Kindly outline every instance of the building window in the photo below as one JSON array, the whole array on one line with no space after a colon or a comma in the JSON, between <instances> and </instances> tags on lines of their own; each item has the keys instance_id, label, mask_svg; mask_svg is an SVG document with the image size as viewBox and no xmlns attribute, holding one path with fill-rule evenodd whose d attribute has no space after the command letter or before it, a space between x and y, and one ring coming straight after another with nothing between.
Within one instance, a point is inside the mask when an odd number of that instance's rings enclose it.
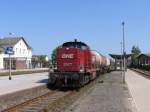
<instances>
[{"instance_id":1,"label":"building window","mask_svg":"<svg viewBox=\"0 0 150 112\"><path fill-rule=\"evenodd\" d=\"M148 60L148 64L150 64L150 60Z\"/></svg>"},{"instance_id":2,"label":"building window","mask_svg":"<svg viewBox=\"0 0 150 112\"><path fill-rule=\"evenodd\" d=\"M139 60L139 65L141 65L141 60Z\"/></svg>"},{"instance_id":3,"label":"building window","mask_svg":"<svg viewBox=\"0 0 150 112\"><path fill-rule=\"evenodd\" d=\"M146 64L146 59L144 59L144 64Z\"/></svg>"},{"instance_id":4,"label":"building window","mask_svg":"<svg viewBox=\"0 0 150 112\"><path fill-rule=\"evenodd\" d=\"M148 59L146 59L146 64L148 64Z\"/></svg>"}]
</instances>

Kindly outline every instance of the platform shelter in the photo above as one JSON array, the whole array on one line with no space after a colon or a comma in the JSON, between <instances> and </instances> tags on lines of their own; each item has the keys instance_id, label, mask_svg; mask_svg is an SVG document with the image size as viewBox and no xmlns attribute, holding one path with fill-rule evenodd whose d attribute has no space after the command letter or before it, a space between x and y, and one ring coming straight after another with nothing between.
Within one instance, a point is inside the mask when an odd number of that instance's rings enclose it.
<instances>
[{"instance_id":1,"label":"platform shelter","mask_svg":"<svg viewBox=\"0 0 150 112\"><path fill-rule=\"evenodd\" d=\"M125 56L118 54L109 54L114 60L115 62L114 67L115 65L115 70L123 70L124 65L123 64L123 57ZM126 59L126 67L130 65L131 63L131 54L127 54L125 55Z\"/></svg>"}]
</instances>

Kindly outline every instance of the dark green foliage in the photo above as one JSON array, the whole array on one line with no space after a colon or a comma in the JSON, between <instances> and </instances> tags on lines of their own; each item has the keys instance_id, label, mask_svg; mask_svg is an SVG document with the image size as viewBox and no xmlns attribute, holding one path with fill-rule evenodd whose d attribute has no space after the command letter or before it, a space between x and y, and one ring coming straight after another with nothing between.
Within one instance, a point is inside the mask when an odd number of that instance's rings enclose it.
<instances>
[{"instance_id":1,"label":"dark green foliage","mask_svg":"<svg viewBox=\"0 0 150 112\"><path fill-rule=\"evenodd\" d=\"M133 67L137 67L138 65L138 56L140 55L141 51L138 46L133 46L131 52L131 58L132 62L131 66Z\"/></svg>"},{"instance_id":2,"label":"dark green foliage","mask_svg":"<svg viewBox=\"0 0 150 112\"><path fill-rule=\"evenodd\" d=\"M140 65L138 68L143 70L150 71L150 65Z\"/></svg>"},{"instance_id":3,"label":"dark green foliage","mask_svg":"<svg viewBox=\"0 0 150 112\"><path fill-rule=\"evenodd\" d=\"M133 68L139 68L139 66L138 65L134 65L132 64L128 67Z\"/></svg>"},{"instance_id":4,"label":"dark green foliage","mask_svg":"<svg viewBox=\"0 0 150 112\"><path fill-rule=\"evenodd\" d=\"M43 67L48 66L48 62L46 61L45 56L41 55L42 56L39 56L37 61L39 62L37 63L41 63L40 64L41 69Z\"/></svg>"},{"instance_id":5,"label":"dark green foliage","mask_svg":"<svg viewBox=\"0 0 150 112\"><path fill-rule=\"evenodd\" d=\"M57 64L56 60L57 56L57 49L62 46L60 46L56 47L52 52L51 57L51 62L53 66L56 66Z\"/></svg>"}]
</instances>

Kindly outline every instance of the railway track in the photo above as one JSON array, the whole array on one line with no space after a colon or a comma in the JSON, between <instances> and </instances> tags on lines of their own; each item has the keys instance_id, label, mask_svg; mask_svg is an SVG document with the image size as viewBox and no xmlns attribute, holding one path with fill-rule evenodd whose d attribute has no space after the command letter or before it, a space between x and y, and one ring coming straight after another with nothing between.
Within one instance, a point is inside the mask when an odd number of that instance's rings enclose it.
<instances>
[{"instance_id":1,"label":"railway track","mask_svg":"<svg viewBox=\"0 0 150 112\"><path fill-rule=\"evenodd\" d=\"M135 72L144 77L148 79L150 79L150 73L146 72L143 71L138 69L134 69L132 68L131 70L135 71Z\"/></svg>"},{"instance_id":2,"label":"railway track","mask_svg":"<svg viewBox=\"0 0 150 112\"><path fill-rule=\"evenodd\" d=\"M1 111L3 112L62 112L76 100L80 97L85 93L91 92L93 88L96 83L99 83L101 77L103 77L103 75L100 76L100 77L88 84L81 88L79 91L75 90L52 90L42 95L32 99L28 100L24 102L11 107L4 110Z\"/></svg>"},{"instance_id":3,"label":"railway track","mask_svg":"<svg viewBox=\"0 0 150 112\"><path fill-rule=\"evenodd\" d=\"M54 90L56 91L52 91L40 96L33 99L28 100L23 103L16 105L12 107L6 109L1 112L47 112L46 110L48 105L49 105L53 103L58 100L58 99L68 95L72 93L71 91L67 92L58 91Z\"/></svg>"}]
</instances>

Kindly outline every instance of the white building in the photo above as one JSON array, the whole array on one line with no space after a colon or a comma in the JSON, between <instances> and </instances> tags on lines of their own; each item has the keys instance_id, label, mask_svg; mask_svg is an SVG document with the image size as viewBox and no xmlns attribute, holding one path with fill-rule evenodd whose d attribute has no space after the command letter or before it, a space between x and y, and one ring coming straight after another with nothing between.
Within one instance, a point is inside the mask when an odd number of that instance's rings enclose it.
<instances>
[{"instance_id":1,"label":"white building","mask_svg":"<svg viewBox=\"0 0 150 112\"><path fill-rule=\"evenodd\" d=\"M6 38L0 39L0 69L8 69L9 67L9 55L4 53L6 52L5 51L8 46L14 47L13 48L14 53L15 54L11 55L12 65L12 69L24 69L31 68L31 62L32 54L32 50L30 46L28 44L24 39L23 37L12 37L10 38Z\"/></svg>"}]
</instances>

